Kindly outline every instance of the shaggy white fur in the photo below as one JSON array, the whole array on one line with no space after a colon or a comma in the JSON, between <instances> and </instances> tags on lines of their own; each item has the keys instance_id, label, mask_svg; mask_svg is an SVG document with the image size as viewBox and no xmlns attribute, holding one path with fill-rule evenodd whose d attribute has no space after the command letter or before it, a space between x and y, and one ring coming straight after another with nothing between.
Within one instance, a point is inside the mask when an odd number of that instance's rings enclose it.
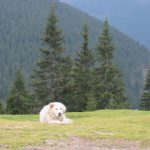
<instances>
[{"instance_id":1,"label":"shaggy white fur","mask_svg":"<svg viewBox=\"0 0 150 150\"><path fill-rule=\"evenodd\" d=\"M49 104L45 106L44 106L40 112L40 122L45 123L54 124L52 123L57 124L66 124L73 123L73 121L67 118L66 118L65 114L66 108L62 103L56 102L54 102Z\"/></svg>"}]
</instances>

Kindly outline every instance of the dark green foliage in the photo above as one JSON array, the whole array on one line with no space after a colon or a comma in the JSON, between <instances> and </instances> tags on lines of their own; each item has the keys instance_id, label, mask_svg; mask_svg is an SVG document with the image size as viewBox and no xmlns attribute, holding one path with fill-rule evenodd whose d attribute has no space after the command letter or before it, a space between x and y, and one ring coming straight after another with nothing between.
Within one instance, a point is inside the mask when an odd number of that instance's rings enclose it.
<instances>
[{"instance_id":1,"label":"dark green foliage","mask_svg":"<svg viewBox=\"0 0 150 150\"><path fill-rule=\"evenodd\" d=\"M58 28L57 24L58 22L57 17L55 13L55 6L51 7L51 12L49 16L47 25L46 30L43 36L43 41L45 45L46 49L40 49L41 55L40 61L37 63L37 67L34 71L32 84L35 92L35 95L37 102L40 105L44 105L50 102L54 101L58 101L62 100L63 95L68 78L68 74L70 66L70 58L64 55L65 51L64 46L64 38L62 34L62 31Z\"/></svg>"},{"instance_id":2,"label":"dark green foliage","mask_svg":"<svg viewBox=\"0 0 150 150\"><path fill-rule=\"evenodd\" d=\"M83 28L83 34L82 32L83 42L81 46L81 50L77 53L77 57L75 60L75 65L73 69L72 75L71 84L72 93L71 98L74 104L73 108L71 108L76 110L74 111L84 111L86 108L87 102L89 98L89 95L91 95L93 89L92 80L92 71L94 64L94 60L92 52L93 51L89 49L89 41L88 28L86 24Z\"/></svg>"},{"instance_id":3,"label":"dark green foliage","mask_svg":"<svg viewBox=\"0 0 150 150\"><path fill-rule=\"evenodd\" d=\"M125 87L123 83L122 76L117 66L112 63L114 56L114 46L112 42L112 39L110 34L108 21L106 20L104 23L102 32L99 38L96 51L97 51L98 65L99 66L97 69L97 84L96 82L98 90L99 88L99 93L100 94L96 93L97 100L99 101L98 106L98 107L102 109L109 108L121 108L126 106L125 95Z\"/></svg>"},{"instance_id":4,"label":"dark green foliage","mask_svg":"<svg viewBox=\"0 0 150 150\"><path fill-rule=\"evenodd\" d=\"M9 86L15 78L15 74L16 68L20 67L23 68L26 81L28 85L31 83L30 78L32 71L36 64L39 53L38 49L42 46L41 35L45 29L45 27L48 17L50 4L51 0L0 0L0 65L0 99L3 99L6 103L6 97L8 96ZM130 104L132 105L132 108L138 108L140 101L140 92L143 88L144 78L143 72L149 67L150 54L148 50L142 45L137 42L128 36L120 32L114 28L110 26L110 30L112 34L113 40L116 46L115 57L114 61L120 68L124 77ZM80 32L84 21L88 22L90 30L89 36L91 37L90 39L89 46L90 48L94 47L101 28L102 26L102 22L68 5L61 3L57 3L57 14L59 18L59 26L64 30L66 47L66 53L74 56L76 50L80 50L81 40Z\"/></svg>"},{"instance_id":5,"label":"dark green foliage","mask_svg":"<svg viewBox=\"0 0 150 150\"><path fill-rule=\"evenodd\" d=\"M142 110L150 110L150 68L149 71L148 71L145 85L141 99L141 104L140 105Z\"/></svg>"},{"instance_id":6,"label":"dark green foliage","mask_svg":"<svg viewBox=\"0 0 150 150\"><path fill-rule=\"evenodd\" d=\"M0 114L3 114L4 112L4 110L2 102L0 100Z\"/></svg>"},{"instance_id":7,"label":"dark green foliage","mask_svg":"<svg viewBox=\"0 0 150 150\"><path fill-rule=\"evenodd\" d=\"M28 105L28 100L29 96L27 91L25 87L25 82L22 72L21 74L21 70L18 70L16 73L16 78L11 89L9 97L7 103L7 110L6 108L7 113L12 114L24 114L28 113L29 110Z\"/></svg>"},{"instance_id":8,"label":"dark green foliage","mask_svg":"<svg viewBox=\"0 0 150 150\"><path fill-rule=\"evenodd\" d=\"M112 38L110 34L108 21L106 20L103 25L103 29L101 34L99 38L99 40L97 46L98 61L100 61L100 65L103 66L109 65L108 66L112 64L112 60L114 57L114 46L112 42Z\"/></svg>"},{"instance_id":9,"label":"dark green foliage","mask_svg":"<svg viewBox=\"0 0 150 150\"><path fill-rule=\"evenodd\" d=\"M97 106L98 104L97 100L92 96L90 98L90 95L87 101L86 110L89 111L93 111L97 110Z\"/></svg>"}]
</instances>

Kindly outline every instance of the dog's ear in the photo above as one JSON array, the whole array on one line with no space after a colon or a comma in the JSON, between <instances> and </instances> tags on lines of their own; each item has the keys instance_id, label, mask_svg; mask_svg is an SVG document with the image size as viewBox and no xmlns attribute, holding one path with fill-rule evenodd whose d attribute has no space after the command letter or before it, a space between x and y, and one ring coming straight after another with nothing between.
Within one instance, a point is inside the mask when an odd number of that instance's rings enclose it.
<instances>
[{"instance_id":1,"label":"dog's ear","mask_svg":"<svg viewBox=\"0 0 150 150\"><path fill-rule=\"evenodd\" d=\"M49 103L50 109L54 107L54 103L50 103L50 105Z\"/></svg>"},{"instance_id":2,"label":"dog's ear","mask_svg":"<svg viewBox=\"0 0 150 150\"><path fill-rule=\"evenodd\" d=\"M63 111L65 114L66 108L63 104Z\"/></svg>"}]
</instances>

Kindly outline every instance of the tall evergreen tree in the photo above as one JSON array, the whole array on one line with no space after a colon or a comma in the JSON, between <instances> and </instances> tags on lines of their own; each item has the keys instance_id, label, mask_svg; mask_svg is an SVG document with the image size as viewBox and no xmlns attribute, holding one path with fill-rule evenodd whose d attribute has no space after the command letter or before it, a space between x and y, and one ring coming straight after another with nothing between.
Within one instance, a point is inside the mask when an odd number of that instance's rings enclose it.
<instances>
[{"instance_id":1,"label":"tall evergreen tree","mask_svg":"<svg viewBox=\"0 0 150 150\"><path fill-rule=\"evenodd\" d=\"M147 76L145 85L141 99L141 105L140 103L141 109L146 110L150 110L150 68L147 75Z\"/></svg>"},{"instance_id":2,"label":"tall evergreen tree","mask_svg":"<svg viewBox=\"0 0 150 150\"><path fill-rule=\"evenodd\" d=\"M94 60L92 52L93 51L89 49L88 45L89 39L88 31L88 27L86 24L83 28L83 34L82 32L83 42L81 46L81 50L78 52L77 57L75 61L75 64L73 69L72 78L72 89L73 93L72 98L73 100L72 104L73 104L71 109L75 111L82 111L86 109L87 101L89 100L89 96L91 96L92 90L92 86L91 82L92 78L92 68L94 64Z\"/></svg>"},{"instance_id":3,"label":"tall evergreen tree","mask_svg":"<svg viewBox=\"0 0 150 150\"><path fill-rule=\"evenodd\" d=\"M125 94L125 89L124 84L122 78L121 72L119 70L117 66L116 66L112 63L114 56L114 52L115 48L114 47L109 29L109 24L107 20L106 19L103 25L103 29L100 37L98 42L96 51L97 51L98 64L99 66L97 70L96 87L97 88L96 92L96 96L99 102L99 108L103 109L106 108L122 108L126 107Z\"/></svg>"},{"instance_id":4,"label":"tall evergreen tree","mask_svg":"<svg viewBox=\"0 0 150 150\"><path fill-rule=\"evenodd\" d=\"M0 114L3 114L4 112L4 110L2 102L0 100Z\"/></svg>"},{"instance_id":5,"label":"tall evergreen tree","mask_svg":"<svg viewBox=\"0 0 150 150\"><path fill-rule=\"evenodd\" d=\"M33 78L32 83L35 95L37 102L40 105L44 105L50 102L51 101L60 101L64 92L68 74L70 67L70 58L67 56L65 56L64 42L64 38L62 32L58 27L57 25L58 21L57 17L55 13L55 8L54 4L51 8L51 12L49 16L46 30L43 37L43 41L45 45L46 48L44 48L40 50L41 54L41 58L39 62L37 63L37 67L34 71L32 78Z\"/></svg>"},{"instance_id":6,"label":"tall evergreen tree","mask_svg":"<svg viewBox=\"0 0 150 150\"><path fill-rule=\"evenodd\" d=\"M23 114L28 113L28 100L29 96L27 91L25 87L25 81L22 73L21 70L18 70L16 73L16 78L11 89L9 99L8 97L7 106L7 113L14 114Z\"/></svg>"}]
</instances>

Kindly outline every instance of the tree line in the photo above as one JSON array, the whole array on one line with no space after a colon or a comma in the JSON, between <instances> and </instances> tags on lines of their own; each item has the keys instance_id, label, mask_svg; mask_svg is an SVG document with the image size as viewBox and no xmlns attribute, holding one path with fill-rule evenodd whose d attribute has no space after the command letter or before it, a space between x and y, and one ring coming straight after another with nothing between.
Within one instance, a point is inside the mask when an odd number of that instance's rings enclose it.
<instances>
[{"instance_id":1,"label":"tree line","mask_svg":"<svg viewBox=\"0 0 150 150\"><path fill-rule=\"evenodd\" d=\"M92 49L89 48L89 42L90 38L88 25L84 25L82 31L82 42L81 47L76 56L75 59L65 54L65 50L64 37L62 31L58 26L58 19L55 13L55 8L51 7L51 12L49 16L46 29L42 37L44 48L40 49L40 60L38 61L36 66L31 77L33 82L31 84L32 90L28 91L25 86L25 81L21 70L16 71L16 78L10 92L10 96L8 97L6 111L7 113L16 114L32 113L37 112L45 105L50 102L57 101L64 103L67 107L69 111L81 111L103 109L116 109L129 108L125 87L122 74L116 65L113 64L113 62L115 47L112 41L112 38L110 33L108 20L104 21L102 32L99 37L98 41L96 45L96 53L94 53ZM143 100L141 105L144 110L144 104L145 100ZM0 109L2 106L0 104Z\"/></svg>"},{"instance_id":2,"label":"tree line","mask_svg":"<svg viewBox=\"0 0 150 150\"><path fill-rule=\"evenodd\" d=\"M48 16L50 10L51 0L43 0L45 1L37 0L28 1L8 0L0 0L0 55L0 99L6 107L6 103L10 90L10 86L13 82L15 78L15 74L17 69L22 68L23 73L26 81L27 88L31 88L31 78L32 71L35 65L40 52L38 49L43 47L42 43L41 36L43 32L46 28L46 24ZM143 73L149 66L150 53L145 47L130 37L114 28L110 24L110 30L112 37L113 42L116 46L114 53L114 63L117 64L121 71L125 82L128 100L132 108L135 109L139 108L140 94L143 88L144 78ZM94 56L95 54L96 44L102 28L102 21L92 17L85 13L72 7L62 3L56 2L57 8L56 13L59 18L58 26L62 28L65 36L65 53L70 55L74 58L76 55L76 51L79 51L82 40L82 37L80 33L83 26L83 22L86 21L89 27L89 47L93 49Z\"/></svg>"}]
</instances>

